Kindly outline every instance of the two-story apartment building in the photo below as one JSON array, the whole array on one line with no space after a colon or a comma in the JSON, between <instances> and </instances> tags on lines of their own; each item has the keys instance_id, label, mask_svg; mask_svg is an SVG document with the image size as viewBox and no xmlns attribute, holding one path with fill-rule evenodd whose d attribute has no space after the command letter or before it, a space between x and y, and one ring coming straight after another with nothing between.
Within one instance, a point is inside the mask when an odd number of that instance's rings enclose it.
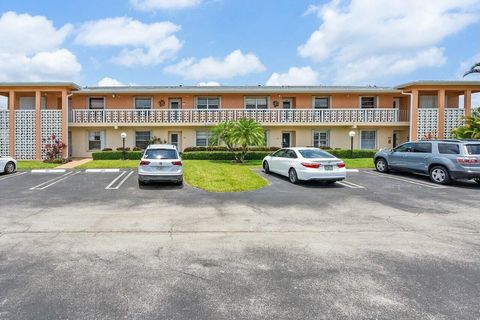
<instances>
[{"instance_id":1,"label":"two-story apartment building","mask_svg":"<svg viewBox=\"0 0 480 320\"><path fill-rule=\"evenodd\" d=\"M350 148L349 132L355 130L354 146L358 149L375 149L395 146L406 141L429 137L448 138L452 129L463 123L463 116L471 113L471 95L480 91L480 82L467 81L417 81L393 87L289 86L276 87L262 86L222 86L218 87L174 86L81 87L73 83L0 83L0 95L8 98L7 109L0 111L0 155L9 154L19 159L40 159L45 156L43 147L47 138L53 134L61 138L68 146L68 153L74 157L84 157L104 148L116 148L122 146L121 133L127 133L126 145L131 148L135 146L144 147L149 140L156 137L175 145L181 150L187 147L208 145L209 129L220 122L245 118L253 118L265 127L267 146L321 146L335 148Z\"/></svg>"}]
</instances>

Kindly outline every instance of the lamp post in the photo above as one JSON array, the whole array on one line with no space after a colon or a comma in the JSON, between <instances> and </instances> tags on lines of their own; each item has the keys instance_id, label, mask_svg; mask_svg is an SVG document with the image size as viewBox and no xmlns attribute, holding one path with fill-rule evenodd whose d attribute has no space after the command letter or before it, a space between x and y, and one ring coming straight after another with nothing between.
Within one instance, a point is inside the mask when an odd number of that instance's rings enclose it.
<instances>
[{"instance_id":1,"label":"lamp post","mask_svg":"<svg viewBox=\"0 0 480 320\"><path fill-rule=\"evenodd\" d=\"M123 144L122 153L123 151L123 160L127 159L126 158L125 147L125 142L127 135L124 131L123 133L122 131L121 136Z\"/></svg>"},{"instance_id":2,"label":"lamp post","mask_svg":"<svg viewBox=\"0 0 480 320\"><path fill-rule=\"evenodd\" d=\"M350 148L350 154L352 158L353 155L353 150L354 142L354 138L356 134L357 133L353 130L352 129L349 133L351 145Z\"/></svg>"}]
</instances>

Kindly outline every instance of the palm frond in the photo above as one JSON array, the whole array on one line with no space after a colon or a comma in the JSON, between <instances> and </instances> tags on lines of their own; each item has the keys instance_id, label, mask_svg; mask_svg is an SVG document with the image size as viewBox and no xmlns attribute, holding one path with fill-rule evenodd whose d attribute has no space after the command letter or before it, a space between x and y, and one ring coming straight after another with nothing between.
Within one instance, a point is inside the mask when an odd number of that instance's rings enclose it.
<instances>
[{"instance_id":1,"label":"palm frond","mask_svg":"<svg viewBox=\"0 0 480 320\"><path fill-rule=\"evenodd\" d=\"M476 73L480 73L480 62L479 62L475 64L462 76L464 77L470 74Z\"/></svg>"}]
</instances>

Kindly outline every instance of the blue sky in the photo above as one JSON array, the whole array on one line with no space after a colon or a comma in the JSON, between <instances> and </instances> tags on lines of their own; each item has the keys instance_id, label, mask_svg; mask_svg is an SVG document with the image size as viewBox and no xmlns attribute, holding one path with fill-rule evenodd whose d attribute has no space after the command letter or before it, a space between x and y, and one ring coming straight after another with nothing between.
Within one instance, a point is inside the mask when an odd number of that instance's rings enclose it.
<instances>
[{"instance_id":1,"label":"blue sky","mask_svg":"<svg viewBox=\"0 0 480 320\"><path fill-rule=\"evenodd\" d=\"M255 0L103 0L99 1L17 0L1 0L0 5L0 43L10 43L0 47L0 56L4 62L0 69L0 81L70 80L85 85L110 84L193 85L203 83L230 85L259 84L292 85L329 84L368 85L393 85L420 79L458 79L463 71L480 58L480 0L375 0L371 1Z\"/></svg>"}]
</instances>

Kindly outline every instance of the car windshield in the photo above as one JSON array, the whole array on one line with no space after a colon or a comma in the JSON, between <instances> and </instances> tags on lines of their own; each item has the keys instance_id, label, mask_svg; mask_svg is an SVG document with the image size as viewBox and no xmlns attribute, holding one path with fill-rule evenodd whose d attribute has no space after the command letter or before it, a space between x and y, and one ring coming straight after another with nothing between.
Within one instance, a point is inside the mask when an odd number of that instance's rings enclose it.
<instances>
[{"instance_id":1,"label":"car windshield","mask_svg":"<svg viewBox=\"0 0 480 320\"><path fill-rule=\"evenodd\" d=\"M467 144L466 146L468 154L473 155L480 155L480 144Z\"/></svg>"},{"instance_id":2,"label":"car windshield","mask_svg":"<svg viewBox=\"0 0 480 320\"><path fill-rule=\"evenodd\" d=\"M176 150L170 149L147 149L144 155L144 159L178 159Z\"/></svg>"},{"instance_id":3,"label":"car windshield","mask_svg":"<svg viewBox=\"0 0 480 320\"><path fill-rule=\"evenodd\" d=\"M335 157L327 152L324 151L319 149L302 149L297 151L305 158L309 159L310 158L335 158Z\"/></svg>"}]
</instances>

